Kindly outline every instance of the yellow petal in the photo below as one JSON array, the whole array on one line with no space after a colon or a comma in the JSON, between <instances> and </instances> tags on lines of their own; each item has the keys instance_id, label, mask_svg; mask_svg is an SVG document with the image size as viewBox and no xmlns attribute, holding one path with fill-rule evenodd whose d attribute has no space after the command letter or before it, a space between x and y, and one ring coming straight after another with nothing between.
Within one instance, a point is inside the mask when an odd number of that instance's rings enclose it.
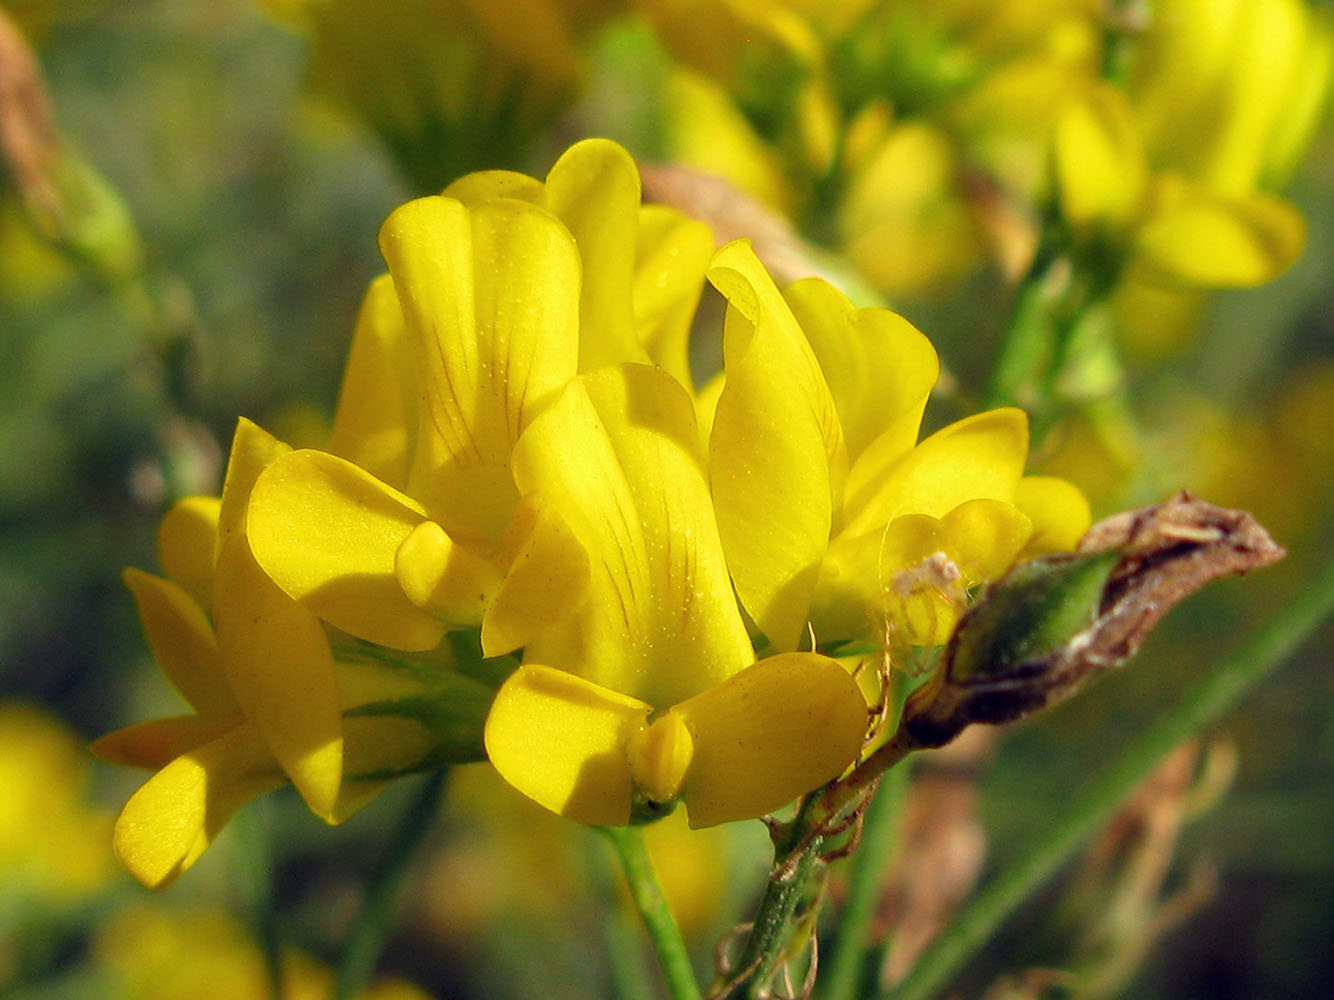
<instances>
[{"instance_id":1,"label":"yellow petal","mask_svg":"<svg viewBox=\"0 0 1334 1000\"><path fill-rule=\"evenodd\" d=\"M882 529L857 536L842 535L831 547L811 614L817 640L823 644L850 639L883 639L887 634L895 645L930 646L946 642L957 620L963 596L959 568L954 559L950 535L940 520L923 514L906 514L895 519Z\"/></svg>"},{"instance_id":2,"label":"yellow petal","mask_svg":"<svg viewBox=\"0 0 1334 1000\"><path fill-rule=\"evenodd\" d=\"M358 318L326 450L360 466L380 480L400 488L405 486L409 459L417 430L418 413L416 403L419 392L402 313L390 276L384 274L371 283Z\"/></svg>"},{"instance_id":3,"label":"yellow petal","mask_svg":"<svg viewBox=\"0 0 1334 1000\"><path fill-rule=\"evenodd\" d=\"M182 587L203 608L211 607L215 552L221 502L219 498L198 496L184 498L173 505L162 518L157 533L157 547L159 562L168 578Z\"/></svg>"},{"instance_id":4,"label":"yellow petal","mask_svg":"<svg viewBox=\"0 0 1334 1000\"><path fill-rule=\"evenodd\" d=\"M769 657L671 710L683 718L694 743L694 755L681 792L693 828L763 815L838 776L856 755L864 739L868 709L854 679L834 660L812 653L790 653Z\"/></svg>"},{"instance_id":5,"label":"yellow petal","mask_svg":"<svg viewBox=\"0 0 1334 1000\"><path fill-rule=\"evenodd\" d=\"M1147 183L1148 166L1139 129L1125 92L1108 84L1091 85L1086 92L1068 102L1057 120L1054 139L1054 161L1062 214L1073 226L1117 229L1129 223L1142 205Z\"/></svg>"},{"instance_id":6,"label":"yellow petal","mask_svg":"<svg viewBox=\"0 0 1334 1000\"><path fill-rule=\"evenodd\" d=\"M575 373L578 353L579 253L566 229L549 212L513 199L489 200L468 208L450 198L436 197L409 202L390 215L379 237L403 309L425 395L425 408L408 489L449 532L497 538L508 522L517 497L509 471L510 452L520 433L553 393Z\"/></svg>"},{"instance_id":7,"label":"yellow petal","mask_svg":"<svg viewBox=\"0 0 1334 1000\"><path fill-rule=\"evenodd\" d=\"M716 683L752 662L753 652L731 590L705 479L692 399L665 371L641 365L624 365L581 375L529 429L515 451L515 477L525 495L536 494L571 530L590 559L588 597L574 614L532 639L524 658L570 670L589 680L660 706L670 705Z\"/></svg>"},{"instance_id":8,"label":"yellow petal","mask_svg":"<svg viewBox=\"0 0 1334 1000\"><path fill-rule=\"evenodd\" d=\"M1138 233L1139 264L1169 281L1205 287L1244 287L1270 281L1294 262L1306 243L1305 224L1300 214L1286 201L1271 195L1256 193L1244 197L1228 198L1197 192L1154 214Z\"/></svg>"},{"instance_id":9,"label":"yellow petal","mask_svg":"<svg viewBox=\"0 0 1334 1000\"><path fill-rule=\"evenodd\" d=\"M111 763L160 769L181 755L219 738L244 722L239 713L232 716L182 716L157 719L137 724L110 733L90 743L89 750L97 758Z\"/></svg>"},{"instance_id":10,"label":"yellow petal","mask_svg":"<svg viewBox=\"0 0 1334 1000\"><path fill-rule=\"evenodd\" d=\"M713 235L708 226L662 205L647 205L640 208L632 298L637 336L652 361L666 369L676 380L689 389L693 386L689 363L689 335L702 290L705 272L714 249Z\"/></svg>"},{"instance_id":11,"label":"yellow petal","mask_svg":"<svg viewBox=\"0 0 1334 1000\"><path fill-rule=\"evenodd\" d=\"M290 447L247 419L243 417L238 420L228 460L218 518L218 531L215 543L215 563L227 541L244 533L247 504L255 482L265 467L280 455L290 451Z\"/></svg>"},{"instance_id":12,"label":"yellow petal","mask_svg":"<svg viewBox=\"0 0 1334 1000\"><path fill-rule=\"evenodd\" d=\"M846 460L838 418L820 367L789 308L747 243L735 242L718 251L708 277L730 301L724 340L726 382L717 404L710 441L710 474L720 533L739 598L764 634L778 649L793 649L798 644L841 497Z\"/></svg>"},{"instance_id":13,"label":"yellow petal","mask_svg":"<svg viewBox=\"0 0 1334 1000\"><path fill-rule=\"evenodd\" d=\"M977 414L950 425L927 438L889 469L865 505L850 517L844 533L855 535L880 528L893 518L910 512L940 517L967 500L982 498L1010 501L1027 459L1027 417L1021 410L1006 408Z\"/></svg>"},{"instance_id":14,"label":"yellow petal","mask_svg":"<svg viewBox=\"0 0 1334 1000\"><path fill-rule=\"evenodd\" d=\"M1052 552L1070 551L1074 549L1091 523L1091 513L1088 501L1079 489L1064 479L1044 476L1027 476L1020 480L1015 493L1015 505L1029 517L1033 526L1032 535L1024 551L1024 557L1032 557Z\"/></svg>"},{"instance_id":15,"label":"yellow petal","mask_svg":"<svg viewBox=\"0 0 1334 1000\"><path fill-rule=\"evenodd\" d=\"M930 341L907 320L886 308L855 308L843 293L822 279L810 278L793 283L783 294L817 358L835 404L849 455L855 461L871 443L893 429L894 444L880 444L881 450L907 451L915 442L920 421L929 394L939 375L939 359Z\"/></svg>"},{"instance_id":16,"label":"yellow petal","mask_svg":"<svg viewBox=\"0 0 1334 1000\"><path fill-rule=\"evenodd\" d=\"M959 568L964 585L969 587L999 577L1009 568L1032 535L1032 522L1016 505L990 499L976 499L960 504L940 520L949 540L949 554Z\"/></svg>"},{"instance_id":17,"label":"yellow petal","mask_svg":"<svg viewBox=\"0 0 1334 1000\"><path fill-rule=\"evenodd\" d=\"M145 635L162 672L172 684L201 715L228 716L239 713L239 707L224 673L218 646L212 627L202 609L184 589L167 580L128 567L121 576L134 597Z\"/></svg>"},{"instance_id":18,"label":"yellow petal","mask_svg":"<svg viewBox=\"0 0 1334 1000\"><path fill-rule=\"evenodd\" d=\"M635 333L632 305L633 274L640 200L640 178L634 162L622 147L606 139L587 139L569 148L553 166L546 180L547 207L565 224L577 243L582 263L583 286L580 301L579 371L587 371L610 364L649 360Z\"/></svg>"},{"instance_id":19,"label":"yellow petal","mask_svg":"<svg viewBox=\"0 0 1334 1000\"><path fill-rule=\"evenodd\" d=\"M214 622L225 671L245 715L315 814L329 817L337 799L342 767L341 711L332 653L322 625L313 614L282 592L255 561L243 533L228 540L219 555L214 610Z\"/></svg>"},{"instance_id":20,"label":"yellow petal","mask_svg":"<svg viewBox=\"0 0 1334 1000\"><path fill-rule=\"evenodd\" d=\"M634 732L627 741L626 752L633 781L637 789L654 803L665 804L675 800L692 762L694 751L693 739L683 716L676 711L670 711L645 727Z\"/></svg>"},{"instance_id":21,"label":"yellow petal","mask_svg":"<svg viewBox=\"0 0 1334 1000\"><path fill-rule=\"evenodd\" d=\"M460 626L475 626L481 623L484 609L488 607L501 581L501 574L496 565L477 550L456 542L435 522L426 521L418 524L399 546L394 556L394 574L403 594L415 605L442 622Z\"/></svg>"},{"instance_id":22,"label":"yellow petal","mask_svg":"<svg viewBox=\"0 0 1334 1000\"><path fill-rule=\"evenodd\" d=\"M500 198L516 199L540 206L545 204L545 187L542 181L522 173L506 170L489 170L472 172L454 181L445 188L443 195L468 205L472 205L487 199Z\"/></svg>"},{"instance_id":23,"label":"yellow petal","mask_svg":"<svg viewBox=\"0 0 1334 1000\"><path fill-rule=\"evenodd\" d=\"M481 636L483 655L491 658L526 646L544 632L569 618L587 600L590 578L588 553L560 514L536 492L522 497L511 525L501 542L508 570L483 618Z\"/></svg>"},{"instance_id":24,"label":"yellow petal","mask_svg":"<svg viewBox=\"0 0 1334 1000\"><path fill-rule=\"evenodd\" d=\"M146 887L158 890L167 886L199 857L233 814L249 800L280 785L284 779L253 730L243 724L220 738L174 760L154 776L131 797L115 825L114 847L123 865Z\"/></svg>"},{"instance_id":25,"label":"yellow petal","mask_svg":"<svg viewBox=\"0 0 1334 1000\"><path fill-rule=\"evenodd\" d=\"M500 687L486 723L485 740L488 757L499 773L514 787L549 810L590 825L623 825L629 820L633 788L632 778L625 752L626 739L645 721L651 706L565 672L543 666L524 665Z\"/></svg>"},{"instance_id":26,"label":"yellow petal","mask_svg":"<svg viewBox=\"0 0 1334 1000\"><path fill-rule=\"evenodd\" d=\"M247 532L256 561L286 595L340 629L377 644L405 650L432 650L442 639L445 625L408 600L395 574L395 557L400 545L425 518L422 506L349 462L324 452L305 449L281 455L257 478L249 504Z\"/></svg>"}]
</instances>

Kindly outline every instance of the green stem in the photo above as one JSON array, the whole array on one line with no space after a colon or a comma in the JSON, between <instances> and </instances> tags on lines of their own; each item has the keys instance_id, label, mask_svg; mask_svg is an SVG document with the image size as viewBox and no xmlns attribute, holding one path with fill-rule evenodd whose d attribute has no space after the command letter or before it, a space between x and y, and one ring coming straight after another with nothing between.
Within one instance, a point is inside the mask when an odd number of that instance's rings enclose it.
<instances>
[{"instance_id":1,"label":"green stem","mask_svg":"<svg viewBox=\"0 0 1334 1000\"><path fill-rule=\"evenodd\" d=\"M395 903L412 860L438 812L447 772L443 769L424 778L402 818L398 829L368 887L366 896L349 932L337 978L335 1000L349 1000L365 989L371 979L385 940L390 932Z\"/></svg>"},{"instance_id":2,"label":"green stem","mask_svg":"<svg viewBox=\"0 0 1334 1000\"><path fill-rule=\"evenodd\" d=\"M606 914L604 928L614 997L618 1000L652 1000L653 990L643 959L641 936L616 881L614 871L605 846L596 838L589 837L588 863Z\"/></svg>"},{"instance_id":3,"label":"green stem","mask_svg":"<svg viewBox=\"0 0 1334 1000\"><path fill-rule=\"evenodd\" d=\"M832 955L827 965L822 983L824 1000L851 1000L862 995L862 987L865 980L867 949L871 925L881 893L881 880L894 848L902 802L908 787L908 766L892 768L884 777L870 802L864 819L861 843L852 859L849 877L849 896L842 912Z\"/></svg>"},{"instance_id":4,"label":"green stem","mask_svg":"<svg viewBox=\"0 0 1334 1000\"><path fill-rule=\"evenodd\" d=\"M1040 393L1056 351L1056 331L1053 319L1054 299L1060 293L1053 290L1052 269L1054 261L1039 255L1018 289L985 397L985 408L1012 405L1034 408L1041 405Z\"/></svg>"},{"instance_id":5,"label":"green stem","mask_svg":"<svg viewBox=\"0 0 1334 1000\"><path fill-rule=\"evenodd\" d=\"M810 881L818 867L822 838L812 837L797 848L799 855L789 859L782 876L770 878L756 913L754 924L735 969L743 975L728 996L743 996L750 1000L763 996L769 996L768 983L788 942L791 924L798 904L806 895ZM784 857L785 851L775 850L775 862ZM793 826L798 833L804 826L797 821Z\"/></svg>"},{"instance_id":6,"label":"green stem","mask_svg":"<svg viewBox=\"0 0 1334 1000\"><path fill-rule=\"evenodd\" d=\"M629 888L659 959L673 1000L699 1000L700 994L688 952L671 910L662 892L644 843L642 831L639 827L606 827L601 828L616 849Z\"/></svg>"},{"instance_id":7,"label":"green stem","mask_svg":"<svg viewBox=\"0 0 1334 1000\"><path fill-rule=\"evenodd\" d=\"M1217 722L1239 699L1294 652L1334 608L1334 566L1329 565L1312 581L1304 593L1246 638L1243 643L1161 715L1063 813L1063 818L1033 849L998 875L967 907L921 957L908 978L884 996L886 1000L921 1000L938 992L960 966L986 942L1006 917L1025 899L1063 865L1083 843L1107 822L1123 800L1149 775L1164 755L1184 740Z\"/></svg>"}]
</instances>

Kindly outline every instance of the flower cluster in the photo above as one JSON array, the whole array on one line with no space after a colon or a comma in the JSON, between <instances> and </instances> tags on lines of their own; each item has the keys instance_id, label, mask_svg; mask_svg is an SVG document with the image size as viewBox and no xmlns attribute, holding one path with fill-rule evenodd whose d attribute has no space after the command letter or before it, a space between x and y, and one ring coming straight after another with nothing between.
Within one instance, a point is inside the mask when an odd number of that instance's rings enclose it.
<instances>
[{"instance_id":1,"label":"flower cluster","mask_svg":"<svg viewBox=\"0 0 1334 1000\"><path fill-rule=\"evenodd\" d=\"M824 280L806 279L780 291L745 241L715 249L708 228L661 206L641 205L638 171L625 150L605 140L587 140L566 151L544 181L503 171L474 174L391 213L379 237L389 271L366 294L327 448L293 450L246 420L238 426L221 499L190 498L169 511L160 532L164 577L126 571L156 658L196 714L139 725L102 739L103 756L160 769L128 804L115 833L120 857L143 882L159 886L191 864L235 807L288 779L318 816L337 823L398 773L485 757L512 786L551 810L587 824L616 825L660 815L680 800L695 828L764 814L836 777L857 757L867 733L868 705L848 667L822 650L944 643L971 589L1002 574L1020 556L1072 547L1088 523L1088 505L1062 480L1026 476L1027 420L1014 408L984 412L917 439L939 362L927 339L887 309L858 309ZM696 390L688 364L690 328L706 278L727 302L722 371Z\"/></svg>"},{"instance_id":2,"label":"flower cluster","mask_svg":"<svg viewBox=\"0 0 1334 1000\"><path fill-rule=\"evenodd\" d=\"M1032 252L1033 221L1052 198L1079 239L1133 260L1138 278L1208 288L1254 285L1269 280L1293 261L1305 241L1301 218L1271 192L1286 180L1308 143L1329 89L1332 38L1328 17L1299 0L1252 0L1222 5L1204 0L1160 0L1144 4L1101 4L1084 0L979 4L911 1L752 4L720 0L701 3L716 30L694 31L698 11L660 0L638 0L664 43L693 74L673 88L681 114L668 119L677 157L724 176L837 242L850 260L889 294L917 294L974 268L995 250L1008 268Z\"/></svg>"}]
</instances>

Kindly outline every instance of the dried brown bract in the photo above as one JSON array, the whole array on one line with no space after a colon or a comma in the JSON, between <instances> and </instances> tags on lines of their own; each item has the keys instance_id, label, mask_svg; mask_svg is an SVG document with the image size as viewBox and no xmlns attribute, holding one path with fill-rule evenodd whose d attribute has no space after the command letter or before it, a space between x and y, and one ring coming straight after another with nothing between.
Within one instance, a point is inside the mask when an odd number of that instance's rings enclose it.
<instances>
[{"instance_id":1,"label":"dried brown bract","mask_svg":"<svg viewBox=\"0 0 1334 1000\"><path fill-rule=\"evenodd\" d=\"M942 670L910 698L896 742L901 750L942 745L972 722L1007 723L1069 697L1091 678L1128 660L1168 610L1212 580L1269 565L1286 554L1248 513L1219 508L1183 492L1162 504L1116 515L1092 526L1076 553L1039 558L1017 566L995 584L962 618L949 644Z\"/></svg>"}]
</instances>

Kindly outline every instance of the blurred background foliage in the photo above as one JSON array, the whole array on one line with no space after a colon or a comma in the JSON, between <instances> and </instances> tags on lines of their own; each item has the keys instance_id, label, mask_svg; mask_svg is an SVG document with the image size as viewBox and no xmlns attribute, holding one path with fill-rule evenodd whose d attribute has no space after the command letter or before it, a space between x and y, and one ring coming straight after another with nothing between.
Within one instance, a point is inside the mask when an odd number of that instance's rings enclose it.
<instances>
[{"instance_id":1,"label":"blurred background foliage","mask_svg":"<svg viewBox=\"0 0 1334 1000\"><path fill-rule=\"evenodd\" d=\"M135 781L85 760L81 741L170 708L117 575L123 565L154 568L153 528L170 499L218 489L222 446L242 413L299 446L325 427L361 293L381 268L374 234L391 207L471 169L505 166L541 175L571 139L608 134L647 161L727 173L732 210L714 221L767 242L772 259L835 271L863 298L884 296L936 342L953 380L927 415L938 424L977 403L1017 276L1009 259L1027 237L976 184L952 140L972 127L1006 172L1032 169L989 116L1014 95L978 92L985 74L948 47L958 25L936 23L912 45L899 30L798 45L786 28L750 63L723 60L732 24L704 41L665 4L524 0L517 12L482 0L255 4L243 0L28 0L3 6L33 49L51 96L55 190L75 224L47 226L13 165L0 192L0 950L0 993L20 998L266 996L265 937L282 939L286 996L326 996L343 931L410 790L395 787L344 829L323 828L285 791L255 805L171 894L150 898L114 869L108 825ZM1295 265L1263 289L1121 302L1129 406L1087 405L1052 429L1034 460L1081 483L1102 515L1188 487L1215 503L1251 509L1291 552L1279 569L1218 586L1177 611L1130 669L1059 711L1004 734L1004 753L977 750L962 814L933 814L923 792L923 829L966 834L960 879L1015 854L1155 706L1172 697L1330 558L1334 534L1334 132L1328 112L1287 192L1307 219L1308 248ZM1328 939L1334 928L1334 679L1330 630L1239 709L1168 791L1171 830L1109 843L1019 916L968 973L962 995L982 996L1001 971L1033 966L1090 969L1146 998L1304 997L1334 979ZM623 906L597 837L542 814L479 767L451 776L450 802L381 967L435 997L608 996L606 914ZM668 822L651 830L652 848L687 934L703 953L751 906L767 861L759 824L694 833ZM810 50L872 66L895 59L894 106L863 98L883 85L869 71L845 76L843 96L801 88ZM987 72L1022 59L1024 34L978 45ZM865 276L802 245L782 216L812 240L847 253ZM790 92L787 123L763 114L763 87ZM679 201L679 174L647 172L649 193ZM1060 58L1079 62L1088 42L1073 20ZM373 996L416 997L405 981L382 981ZM849 92L864 102L855 122L836 120ZM882 932L901 918L890 881ZM1018 77L1018 101L1029 108L1042 92ZM863 163L840 176L827 136L842 134L838 164Z\"/></svg>"}]
</instances>

